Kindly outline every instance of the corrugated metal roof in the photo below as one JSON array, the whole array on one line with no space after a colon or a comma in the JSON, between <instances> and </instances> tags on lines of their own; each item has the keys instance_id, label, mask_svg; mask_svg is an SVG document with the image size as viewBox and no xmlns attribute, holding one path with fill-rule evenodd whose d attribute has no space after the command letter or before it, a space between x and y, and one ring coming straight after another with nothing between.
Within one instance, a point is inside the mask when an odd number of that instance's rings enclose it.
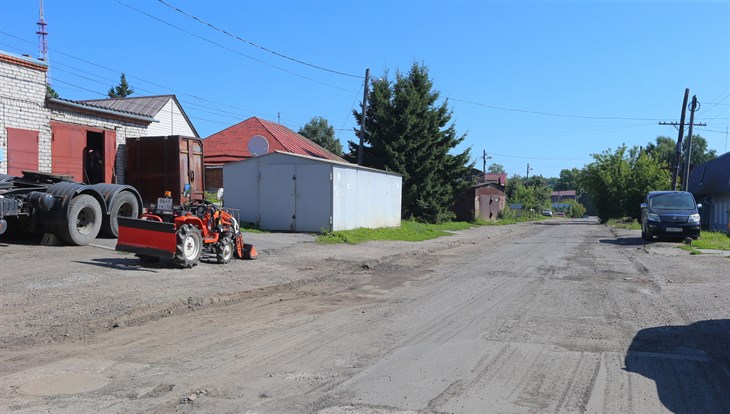
<instances>
[{"instance_id":1,"label":"corrugated metal roof","mask_svg":"<svg viewBox=\"0 0 730 414\"><path fill-rule=\"evenodd\" d=\"M95 105L82 101L75 101L59 98L47 98L47 102L68 107L72 107L92 111L120 116L144 121L148 123L154 121L153 117L146 115L115 109Z\"/></svg>"},{"instance_id":2,"label":"corrugated metal roof","mask_svg":"<svg viewBox=\"0 0 730 414\"><path fill-rule=\"evenodd\" d=\"M305 137L296 133L285 126L253 117L210 136L204 140L206 164L220 164L249 158L253 156L248 149L248 143L254 135L261 135L269 141L269 153L280 151L318 158L347 163L344 159L318 145Z\"/></svg>"},{"instance_id":3,"label":"corrugated metal roof","mask_svg":"<svg viewBox=\"0 0 730 414\"><path fill-rule=\"evenodd\" d=\"M174 94L170 95L164 95L140 97L113 98L94 100L84 100L78 102L90 105L147 116L154 117L161 111L168 101L173 100L193 132L196 138L200 136Z\"/></svg>"},{"instance_id":4,"label":"corrugated metal roof","mask_svg":"<svg viewBox=\"0 0 730 414\"><path fill-rule=\"evenodd\" d=\"M705 195L726 193L730 193L730 151L711 161L695 166L691 172L688 189L692 193L696 195Z\"/></svg>"},{"instance_id":5,"label":"corrugated metal roof","mask_svg":"<svg viewBox=\"0 0 730 414\"><path fill-rule=\"evenodd\" d=\"M83 103L115 110L129 112L153 117L166 105L169 100L174 98L174 95L159 95L161 96L138 97L114 98L95 100L89 100L77 101Z\"/></svg>"}]
</instances>

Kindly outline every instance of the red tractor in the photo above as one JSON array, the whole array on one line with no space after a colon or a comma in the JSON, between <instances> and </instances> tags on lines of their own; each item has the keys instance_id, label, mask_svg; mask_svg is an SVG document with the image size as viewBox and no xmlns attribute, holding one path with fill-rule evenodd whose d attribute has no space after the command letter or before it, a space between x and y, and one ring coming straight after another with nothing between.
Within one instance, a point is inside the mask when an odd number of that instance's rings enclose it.
<instances>
[{"instance_id":1,"label":"red tractor","mask_svg":"<svg viewBox=\"0 0 730 414\"><path fill-rule=\"evenodd\" d=\"M214 254L218 263L224 264L229 262L234 256L243 259L253 259L258 255L253 245L243 243L243 236L238 223L232 212L205 200L193 200L182 206L173 208L171 197L159 198L153 213L145 213L138 219L119 217L119 234L116 250L134 253L144 262L155 262L162 258L170 259L179 266L189 268L196 265L204 252Z\"/></svg>"}]
</instances>

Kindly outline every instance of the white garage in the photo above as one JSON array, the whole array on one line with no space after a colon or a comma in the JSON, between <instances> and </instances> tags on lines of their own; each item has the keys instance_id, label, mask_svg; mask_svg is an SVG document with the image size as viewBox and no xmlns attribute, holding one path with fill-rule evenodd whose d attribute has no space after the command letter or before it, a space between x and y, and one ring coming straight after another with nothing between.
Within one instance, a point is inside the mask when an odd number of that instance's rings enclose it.
<instances>
[{"instance_id":1,"label":"white garage","mask_svg":"<svg viewBox=\"0 0 730 414\"><path fill-rule=\"evenodd\" d=\"M224 207L239 209L242 223L252 223L262 230L281 231L316 232L344 230L359 228L395 227L400 225L401 209L402 178L399 174L318 158L277 151L269 154L223 165L224 186Z\"/></svg>"}]
</instances>

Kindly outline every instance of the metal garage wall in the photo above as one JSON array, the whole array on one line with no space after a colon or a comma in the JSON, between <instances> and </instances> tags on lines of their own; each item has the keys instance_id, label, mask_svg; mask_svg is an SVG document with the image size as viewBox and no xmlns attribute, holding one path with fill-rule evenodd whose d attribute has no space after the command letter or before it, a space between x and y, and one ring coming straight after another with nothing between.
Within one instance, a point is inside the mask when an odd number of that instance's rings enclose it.
<instances>
[{"instance_id":1,"label":"metal garage wall","mask_svg":"<svg viewBox=\"0 0 730 414\"><path fill-rule=\"evenodd\" d=\"M240 222L254 224L258 223L259 211L258 173L259 165L257 159L251 159L227 164L222 168L223 172L224 190L224 197L223 206L238 209L240 216Z\"/></svg>"},{"instance_id":2,"label":"metal garage wall","mask_svg":"<svg viewBox=\"0 0 730 414\"><path fill-rule=\"evenodd\" d=\"M316 165L296 165L295 172L296 176L295 185L295 210L296 216L293 230L305 232L319 232L331 230L332 206L332 195L330 178L332 166L328 164L320 164Z\"/></svg>"},{"instance_id":3,"label":"metal garage wall","mask_svg":"<svg viewBox=\"0 0 730 414\"><path fill-rule=\"evenodd\" d=\"M345 166L333 165L333 230L345 230L363 227L367 228L394 227L400 225L402 191L401 186L402 180L401 176L374 170Z\"/></svg>"},{"instance_id":4,"label":"metal garage wall","mask_svg":"<svg viewBox=\"0 0 730 414\"><path fill-rule=\"evenodd\" d=\"M727 232L728 228L728 210L730 210L730 194L724 194L713 195L712 205L708 207L711 209L710 214L710 231L716 231ZM707 208L704 205L703 208Z\"/></svg>"},{"instance_id":5,"label":"metal garage wall","mask_svg":"<svg viewBox=\"0 0 730 414\"><path fill-rule=\"evenodd\" d=\"M258 223L259 227L266 230L312 232L349 229L361 227L386 227L399 225L401 210L401 179L399 175L309 157L277 152L250 159L228 164L223 167L224 183L224 206L240 209L241 222Z\"/></svg>"}]
</instances>

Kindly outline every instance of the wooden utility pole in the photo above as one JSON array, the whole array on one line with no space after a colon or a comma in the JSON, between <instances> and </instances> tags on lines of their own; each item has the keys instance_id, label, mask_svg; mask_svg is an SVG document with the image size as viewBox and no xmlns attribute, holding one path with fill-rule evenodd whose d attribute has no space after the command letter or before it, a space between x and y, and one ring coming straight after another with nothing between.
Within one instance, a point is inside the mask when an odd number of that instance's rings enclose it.
<instances>
[{"instance_id":1,"label":"wooden utility pole","mask_svg":"<svg viewBox=\"0 0 730 414\"><path fill-rule=\"evenodd\" d=\"M526 178L525 180L526 182L529 178L529 173L531 169L532 171L532 169L529 164L528 162L527 167Z\"/></svg>"},{"instance_id":2,"label":"wooden utility pole","mask_svg":"<svg viewBox=\"0 0 730 414\"><path fill-rule=\"evenodd\" d=\"M690 107L690 119L687 143L686 159L685 164L683 181L682 186L684 191L688 191L690 173L692 149L692 144L693 124L695 111L699 108L697 100L696 95L694 95Z\"/></svg>"},{"instance_id":3,"label":"wooden utility pole","mask_svg":"<svg viewBox=\"0 0 730 414\"><path fill-rule=\"evenodd\" d=\"M365 129L365 125L367 105L367 99L369 83L369 79L370 71L367 67L365 77L364 88L362 108L361 119L361 125L359 141L358 152L358 165L362 166L363 162L363 144Z\"/></svg>"},{"instance_id":4,"label":"wooden utility pole","mask_svg":"<svg viewBox=\"0 0 730 414\"><path fill-rule=\"evenodd\" d=\"M680 120L679 130L676 149L675 150L674 161L672 167L672 191L676 190L677 178L679 170L679 165L681 158L682 146L682 142L684 130L684 126L686 111L687 104L689 93L689 88L686 88L684 95Z\"/></svg>"}]
</instances>

